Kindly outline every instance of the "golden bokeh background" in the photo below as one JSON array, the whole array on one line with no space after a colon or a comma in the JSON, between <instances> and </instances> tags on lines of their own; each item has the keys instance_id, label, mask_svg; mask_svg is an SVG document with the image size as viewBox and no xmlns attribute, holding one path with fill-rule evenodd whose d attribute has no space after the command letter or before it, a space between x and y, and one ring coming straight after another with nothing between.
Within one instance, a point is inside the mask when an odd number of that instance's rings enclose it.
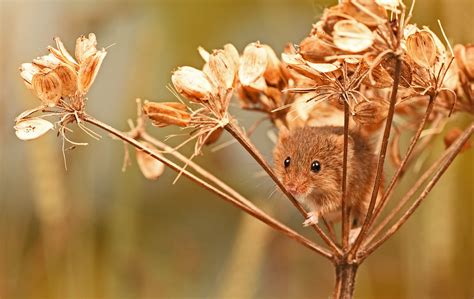
<instances>
[{"instance_id":1,"label":"golden bokeh background","mask_svg":"<svg viewBox=\"0 0 474 299\"><path fill-rule=\"evenodd\" d=\"M101 131L103 139L97 142L82 134L74 135L75 140L89 142L89 146L67 152L68 171L64 169L60 139L52 133L30 142L22 142L15 137L13 127L15 115L39 103L24 86L18 72L19 65L45 53L54 36L60 36L70 50L77 36L91 32L96 33L100 47L112 45L89 95L87 112L120 129L127 130L126 119L135 117L135 97L158 101L174 99L167 88L172 70L181 65L201 66L202 62L196 50L199 45L211 50L231 41L240 51L246 44L257 40L270 45L279 53L287 42L297 43L310 31L311 25L333 1L305 0L251 0L75 1L19 1L0 0L0 298L286 298L328 298L333 288L332 264L272 230L183 178L173 185L175 174L168 170L157 182L145 181L134 163L125 173L121 172L124 146ZM399 233L364 263L357 277L356 298L474 298L474 149L459 156L421 208ZM272 195L274 187L245 152L236 144L215 153L208 150L195 161L204 165L277 218L309 236L315 237L301 227L301 218L278 192ZM438 33L437 19L441 20L452 43L474 42L474 2L470 0L417 0L413 22L427 25ZM271 126L266 122L253 138L266 157L271 159L271 143L265 134ZM443 149L442 138L437 138L431 150L422 155L424 161L432 161ZM458 115L446 127L466 125L473 117ZM412 171L397 191L400 197L418 173ZM249 125L256 117L253 113L238 113L243 125ZM174 131L149 127L149 131L162 139ZM221 142L231 139L226 135Z\"/></svg>"}]
</instances>

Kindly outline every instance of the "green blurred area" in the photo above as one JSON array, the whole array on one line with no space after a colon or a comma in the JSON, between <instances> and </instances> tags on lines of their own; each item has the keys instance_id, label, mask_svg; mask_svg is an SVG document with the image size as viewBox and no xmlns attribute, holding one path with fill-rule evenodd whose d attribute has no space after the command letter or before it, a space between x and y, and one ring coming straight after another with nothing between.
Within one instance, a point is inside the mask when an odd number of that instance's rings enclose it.
<instances>
[{"instance_id":1,"label":"green blurred area","mask_svg":"<svg viewBox=\"0 0 474 299\"><path fill-rule=\"evenodd\" d=\"M18 72L18 65L44 53L53 36L60 36L70 50L78 35L95 32L101 47L112 45L89 95L87 112L120 129L127 130L126 120L135 116L135 97L152 100L173 100L172 94L167 90L172 70L181 65L202 66L197 50L198 45L213 50L231 41L240 51L247 43L258 40L270 45L279 53L287 42L296 43L306 36L324 8L336 1L283 0L265 1L196 0L138 1L0 1L0 298L327 298L333 287L333 268L327 261L284 237L183 178L173 185L175 174L169 171L157 182L145 181L132 158L133 165L122 174L123 145L102 132L103 139L99 143L81 134L72 135L75 140L89 142L89 146L67 152L68 171L64 169L60 139L51 133L35 141L23 142L16 139L12 126L15 115L39 104L24 86ZM474 294L474 150L459 156L421 208L400 232L376 252L361 268L357 281L356 298L472 298ZM301 227L301 218L278 192L272 195L273 185L237 144L215 153L208 151L195 161L211 170L277 218L312 238L316 237ZM414 12L414 22L428 25L438 33L437 19L441 20L452 43L474 42L474 2L470 0L418 0ZM271 142L265 135L270 126L267 122L257 132L253 138L267 158L271 159ZM443 149L442 138L437 138L431 151L422 155L424 162L433 160ZM397 191L401 197L418 173L411 172ZM448 127L466 125L473 118L456 115ZM242 124L248 125L258 117L248 113L238 113ZM164 139L173 130L148 128L154 135ZM221 141L231 140L227 135Z\"/></svg>"}]
</instances>

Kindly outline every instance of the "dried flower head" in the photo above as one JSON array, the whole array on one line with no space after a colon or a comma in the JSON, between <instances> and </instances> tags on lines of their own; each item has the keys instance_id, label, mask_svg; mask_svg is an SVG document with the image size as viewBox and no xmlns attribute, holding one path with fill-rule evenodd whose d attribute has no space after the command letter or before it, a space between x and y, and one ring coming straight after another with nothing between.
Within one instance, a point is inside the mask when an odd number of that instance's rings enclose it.
<instances>
[{"instance_id":1,"label":"dried flower head","mask_svg":"<svg viewBox=\"0 0 474 299\"><path fill-rule=\"evenodd\" d=\"M208 76L202 71L192 67L184 66L177 69L173 74L171 78L174 86L179 93L183 96L189 100L197 103L201 103L210 99L216 96L218 92L216 86L212 82Z\"/></svg>"}]
</instances>

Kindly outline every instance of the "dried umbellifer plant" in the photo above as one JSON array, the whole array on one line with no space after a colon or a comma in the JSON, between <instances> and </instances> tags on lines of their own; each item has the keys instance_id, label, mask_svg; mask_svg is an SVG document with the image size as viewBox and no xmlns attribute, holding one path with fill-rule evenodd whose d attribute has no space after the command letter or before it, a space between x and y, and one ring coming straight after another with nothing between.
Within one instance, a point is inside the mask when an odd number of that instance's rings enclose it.
<instances>
[{"instance_id":1,"label":"dried umbellifer plant","mask_svg":"<svg viewBox=\"0 0 474 299\"><path fill-rule=\"evenodd\" d=\"M408 9L400 0L345 0L325 10L320 20L313 25L310 34L296 46L288 44L279 58L272 48L258 42L248 44L241 54L231 43L210 52L200 47L199 52L205 63L201 70L187 66L178 68L171 77L178 102L137 102L138 112L136 123L129 121L130 131L122 132L89 115L85 110L86 95L96 76L106 53L105 49L98 50L95 34L78 38L74 58L65 48L59 38L55 39L57 48L49 47L50 54L21 65L21 77L41 102L40 106L22 113L17 117L15 128L18 137L23 140L35 139L56 127L63 140L63 153L66 145L86 145L69 140L67 136L73 123L93 138L101 138L85 124L103 129L136 149L137 163L147 179L158 179L166 166L304 246L334 263L336 278L333 298L352 298L357 269L369 255L397 232L423 201L458 154L470 147L469 141L474 129L473 121L465 129L455 128L443 137L447 148L432 165L418 177L407 192L393 207L387 208L399 181L430 144L435 132L445 124L451 115L461 113L474 114L474 45L456 45L452 50L445 35L441 39L427 27L420 28L410 23L412 8ZM275 172L248 137L258 123L246 132L228 109L235 94L242 109L261 113L279 129L284 130L312 126L341 126L344 132L340 186L334 186L341 190L340 206L341 234L336 234L332 223L323 218L324 228L314 221L309 223L321 239L323 244L308 239L264 212L232 188L194 162L193 158L202 153L203 147L216 142L226 130L262 168L306 220L309 214L279 179ZM376 157L369 201L359 232L349 241L350 220L352 214L349 203L352 195L347 193L350 130L377 142ZM189 130L189 136L179 146L171 147L148 134L145 124L147 118L156 127L175 126ZM183 144L194 142L194 153L190 158L177 151ZM411 141L402 155L400 140L401 133L411 135ZM395 170L392 175L384 174L387 155ZM57 118L53 124L45 118Z\"/></svg>"}]
</instances>

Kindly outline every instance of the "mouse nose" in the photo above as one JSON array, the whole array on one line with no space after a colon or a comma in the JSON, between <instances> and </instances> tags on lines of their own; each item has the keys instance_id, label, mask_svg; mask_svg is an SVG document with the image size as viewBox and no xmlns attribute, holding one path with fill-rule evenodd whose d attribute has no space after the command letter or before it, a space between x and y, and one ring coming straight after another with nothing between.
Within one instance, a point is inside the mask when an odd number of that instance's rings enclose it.
<instances>
[{"instance_id":1,"label":"mouse nose","mask_svg":"<svg viewBox=\"0 0 474 299\"><path fill-rule=\"evenodd\" d=\"M286 187L287 191L288 191L292 194L296 194L298 190L298 186L294 183L290 183L286 185Z\"/></svg>"}]
</instances>

